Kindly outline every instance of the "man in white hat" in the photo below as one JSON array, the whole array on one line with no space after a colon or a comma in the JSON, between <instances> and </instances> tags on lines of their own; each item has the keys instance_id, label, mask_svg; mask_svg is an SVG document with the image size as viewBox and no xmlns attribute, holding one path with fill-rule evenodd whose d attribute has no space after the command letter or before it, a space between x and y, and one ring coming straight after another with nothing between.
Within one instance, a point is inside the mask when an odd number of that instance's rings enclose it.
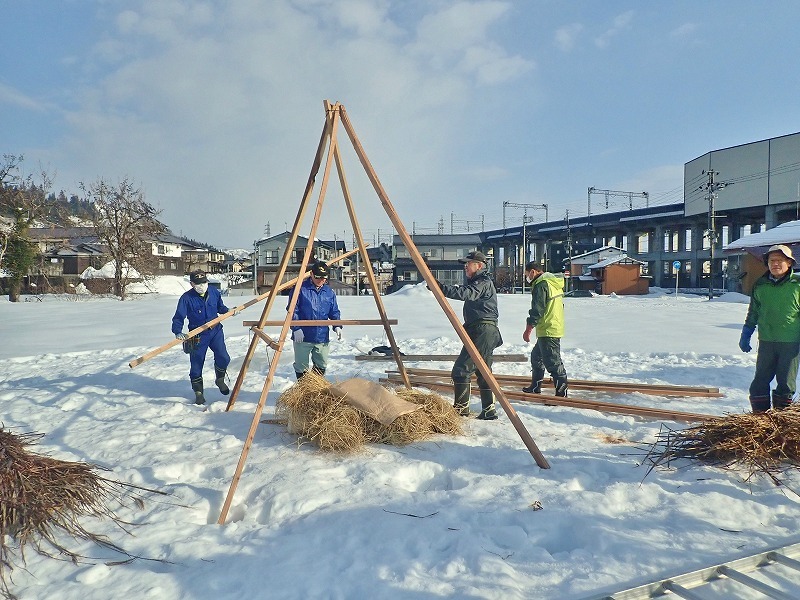
<instances>
[{"instance_id":1,"label":"man in white hat","mask_svg":"<svg viewBox=\"0 0 800 600\"><path fill-rule=\"evenodd\" d=\"M769 248L763 257L768 270L754 285L748 310L739 343L742 352L751 352L750 338L757 328L759 342L755 375L749 389L751 407L754 413L764 412L771 408L780 409L790 406L795 392L795 383L798 370L798 353L800 349L800 278L792 272L795 261L791 249L785 245L779 244ZM774 377L777 387L772 391L770 407L770 384Z\"/></svg>"}]
</instances>

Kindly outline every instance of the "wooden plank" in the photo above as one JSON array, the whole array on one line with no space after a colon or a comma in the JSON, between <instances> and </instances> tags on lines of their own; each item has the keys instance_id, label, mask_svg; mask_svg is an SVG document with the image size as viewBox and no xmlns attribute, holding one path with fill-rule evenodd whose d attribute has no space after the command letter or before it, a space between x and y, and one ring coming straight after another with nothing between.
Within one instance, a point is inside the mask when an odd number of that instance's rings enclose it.
<instances>
[{"instance_id":1,"label":"wooden plank","mask_svg":"<svg viewBox=\"0 0 800 600\"><path fill-rule=\"evenodd\" d=\"M683 422L699 422L719 418L715 415L704 414L628 405L571 397L561 397L543 394L528 394L523 392L503 391L507 397L518 401L534 403L549 406L562 406L574 408L594 410L604 412L664 420ZM411 385L442 391L452 392L453 386L447 383L427 378L410 375ZM392 375L379 381L387 383L400 383L398 376Z\"/></svg>"},{"instance_id":2,"label":"wooden plank","mask_svg":"<svg viewBox=\"0 0 800 600\"><path fill-rule=\"evenodd\" d=\"M686 386L663 384L651 384L628 382L619 382L598 380L569 379L569 385L571 389L583 389L589 391L605 391L621 393L631 393L636 392L651 395L674 397L692 396L701 397L725 397L719 392L719 388L694 386ZM530 377L500 374L495 374L496 378L505 384L526 386L530 384ZM415 375L442 376L450 376L448 371L432 369L409 368L408 372ZM543 385L552 387L552 378L543 379Z\"/></svg>"},{"instance_id":3,"label":"wooden plank","mask_svg":"<svg viewBox=\"0 0 800 600\"><path fill-rule=\"evenodd\" d=\"M333 326L356 325L384 325L383 321L378 319L368 320L341 319L337 320L290 320L290 326ZM282 326L285 321L265 321L262 326ZM243 325L248 327L259 326L259 321L244 321ZM399 322L395 319L388 319L387 323L391 325L395 325Z\"/></svg>"},{"instance_id":4,"label":"wooden plank","mask_svg":"<svg viewBox=\"0 0 800 600\"><path fill-rule=\"evenodd\" d=\"M401 355L402 361L430 361L453 362L457 359L458 355L407 355ZM501 354L499 355L493 355L493 362L525 362L529 360L528 356L521 354ZM365 353L364 355L356 355L355 359L359 361L373 361L394 360L394 357L381 354L370 355Z\"/></svg>"}]
</instances>

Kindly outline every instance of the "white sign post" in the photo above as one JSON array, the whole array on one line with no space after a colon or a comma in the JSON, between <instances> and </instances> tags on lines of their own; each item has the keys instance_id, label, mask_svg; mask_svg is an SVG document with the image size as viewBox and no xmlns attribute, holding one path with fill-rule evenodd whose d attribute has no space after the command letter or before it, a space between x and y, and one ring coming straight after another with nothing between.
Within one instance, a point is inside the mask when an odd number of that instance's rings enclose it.
<instances>
[{"instance_id":1,"label":"white sign post","mask_svg":"<svg viewBox=\"0 0 800 600\"><path fill-rule=\"evenodd\" d=\"M675 260L672 264L675 274L675 296L677 300L678 291L679 273L681 265L681 261Z\"/></svg>"}]
</instances>

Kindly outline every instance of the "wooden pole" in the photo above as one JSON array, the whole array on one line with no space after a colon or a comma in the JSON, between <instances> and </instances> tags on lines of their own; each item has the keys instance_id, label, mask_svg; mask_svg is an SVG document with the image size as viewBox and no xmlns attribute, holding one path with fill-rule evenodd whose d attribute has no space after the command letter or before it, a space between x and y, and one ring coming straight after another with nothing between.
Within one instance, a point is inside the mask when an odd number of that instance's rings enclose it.
<instances>
[{"instance_id":1,"label":"wooden pole","mask_svg":"<svg viewBox=\"0 0 800 600\"><path fill-rule=\"evenodd\" d=\"M342 108L340 112L344 127L369 178L389 217L408 250L414 262L464 345L466 350L487 382L538 465L542 468L549 468L549 464L538 448L516 413L504 396L502 390L466 332L439 288L411 238L404 227L381 185L349 121L346 111Z\"/></svg>"},{"instance_id":2,"label":"wooden pole","mask_svg":"<svg viewBox=\"0 0 800 600\"><path fill-rule=\"evenodd\" d=\"M341 159L338 144L333 151L341 187L346 205L359 249L359 253L366 265L365 269L376 305L384 325L384 330L400 373L406 384L407 389L411 388L397 344L391 328L375 277L371 266L355 211ZM359 277L358 271L355 277Z\"/></svg>"},{"instance_id":3,"label":"wooden pole","mask_svg":"<svg viewBox=\"0 0 800 600\"><path fill-rule=\"evenodd\" d=\"M353 129L346 111L343 106L338 110L343 126L386 212L409 252L412 259L446 315L470 356L490 387L537 464L541 468L550 468L549 463L539 449L512 406L508 401L494 376L469 337L444 296L430 271L393 207Z\"/></svg>"},{"instance_id":4,"label":"wooden pole","mask_svg":"<svg viewBox=\"0 0 800 600\"><path fill-rule=\"evenodd\" d=\"M283 347L281 343L270 364L269 372L264 384L238 464L221 511L218 523L224 524L245 465L248 454L260 420ZM330 124L330 131L328 153L322 182L315 212L308 237L309 243L306 249L301 268L301 273L306 270L308 262L313 250L313 240L315 240L326 192L333 159L333 150L336 144L336 132L339 119L335 117L336 113L326 100L326 124ZM302 282L298 278L288 307L279 338L282 342L287 337ZM293 243L296 243L300 222L292 233ZM262 315L259 327L260 330L266 321L267 312ZM285 257L289 256L294 247L287 245ZM305 211L302 206L300 212ZM273 293L271 300L275 297Z\"/></svg>"},{"instance_id":5,"label":"wooden pole","mask_svg":"<svg viewBox=\"0 0 800 600\"><path fill-rule=\"evenodd\" d=\"M304 214L312 193L317 176L332 128L331 112L327 110L325 123L313 164L291 233L287 242L287 249L295 247ZM246 353L236 381L230 396L226 411L230 411L234 404L242 385L245 376L258 344L258 339L253 337ZM271 311L275 300L278 296L277 291L273 283L261 316L261 322L266 321L267 317ZM274 282L281 281L287 268L291 256L288 250L282 258ZM309 238L309 243L313 245L313 238ZM254 273L257 274L257 265ZM301 269L302 273L307 269Z\"/></svg>"},{"instance_id":6,"label":"wooden pole","mask_svg":"<svg viewBox=\"0 0 800 600\"><path fill-rule=\"evenodd\" d=\"M387 319L386 321L375 319L320 319L316 320L312 319L291 320L291 326L342 326L396 324L399 322L395 319ZM285 321L265 321L262 326L282 326ZM259 322L253 321L244 321L243 326L258 326Z\"/></svg>"},{"instance_id":7,"label":"wooden pole","mask_svg":"<svg viewBox=\"0 0 800 600\"><path fill-rule=\"evenodd\" d=\"M561 406L582 409L596 410L600 412L629 415L660 420L671 420L681 422L700 422L720 418L714 415L679 411L614 403L573 397L562 397L545 394L529 394L522 392L507 391L506 396L517 401L539 404L549 406ZM453 391L453 385L441 379L437 380L428 377L409 375L413 385L440 391ZM381 379L382 382L391 383L402 383L400 379L396 374Z\"/></svg>"},{"instance_id":8,"label":"wooden pole","mask_svg":"<svg viewBox=\"0 0 800 600\"><path fill-rule=\"evenodd\" d=\"M273 292L271 290L254 298L242 305L238 306L208 322L188 332L188 337L192 337L237 314L266 298ZM129 363L129 367L133 368L151 359L169 349L183 342L179 339L175 339L135 359ZM333 264L341 261L357 252L355 249L331 260L328 264ZM297 277L278 286L278 292L291 287L296 283ZM310 275L310 269L301 277L304 279Z\"/></svg>"}]
</instances>

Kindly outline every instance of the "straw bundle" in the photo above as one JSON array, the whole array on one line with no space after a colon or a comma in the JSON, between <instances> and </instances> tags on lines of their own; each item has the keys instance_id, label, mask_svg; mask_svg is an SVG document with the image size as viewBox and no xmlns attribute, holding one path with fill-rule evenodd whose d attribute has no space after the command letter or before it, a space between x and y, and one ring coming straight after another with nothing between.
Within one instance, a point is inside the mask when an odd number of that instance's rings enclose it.
<instances>
[{"instance_id":1,"label":"straw bundle","mask_svg":"<svg viewBox=\"0 0 800 600\"><path fill-rule=\"evenodd\" d=\"M426 439L437 433L456 435L462 434L460 418L450 404L440 396L430 393L404 389L393 391L396 395L404 400L422 406L417 410L400 416L387 426L353 407L330 390L331 384L315 372L308 372L298 382L279 397L276 404L276 416L286 420L290 430L310 440L323 450L339 452L350 452L358 450L368 443L381 443L401 446Z\"/></svg>"},{"instance_id":2,"label":"straw bundle","mask_svg":"<svg viewBox=\"0 0 800 600\"><path fill-rule=\"evenodd\" d=\"M124 530L123 523L105 504L123 490L144 490L139 487L112 481L100 476L95 472L101 467L85 463L66 462L30 452L26 449L41 438L41 434L14 434L0 428L0 596L15 598L8 587L7 572L12 570L16 562L14 554L19 553L19 560L25 564L25 549L30 546L38 553L50 557L66 557L76 563L83 557L65 547L61 541L65 536L80 540L87 540L109 549L125 554L129 559L135 558L102 536L91 533L81 523L81 517L109 517ZM137 496L134 501L141 506L142 500Z\"/></svg>"},{"instance_id":3,"label":"straw bundle","mask_svg":"<svg viewBox=\"0 0 800 600\"><path fill-rule=\"evenodd\" d=\"M746 481L757 473L766 474L778 483L777 475L789 468L800 466L800 407L794 404L783 410L771 410L765 413L751 413L726 415L683 430L673 430L663 425L645 459L651 464L650 470L659 465L668 466L674 460L685 458L698 460L711 465L726 468L743 468L747 472Z\"/></svg>"}]
</instances>

